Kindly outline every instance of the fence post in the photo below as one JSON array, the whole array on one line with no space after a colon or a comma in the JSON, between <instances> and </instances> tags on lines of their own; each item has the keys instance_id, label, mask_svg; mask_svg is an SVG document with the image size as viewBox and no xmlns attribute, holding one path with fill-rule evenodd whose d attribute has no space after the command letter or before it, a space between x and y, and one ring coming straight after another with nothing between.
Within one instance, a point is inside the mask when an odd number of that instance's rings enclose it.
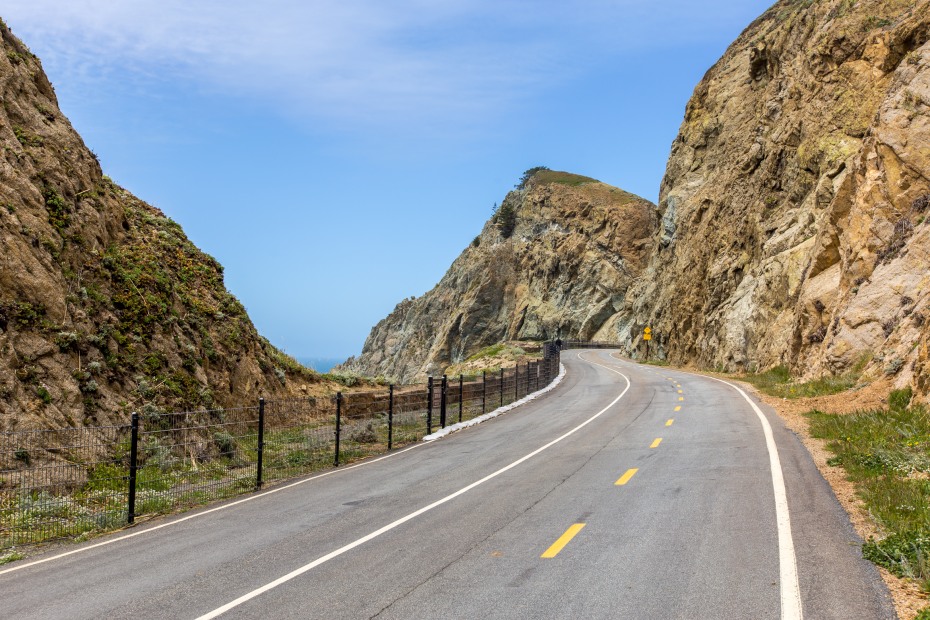
<instances>
[{"instance_id":1,"label":"fence post","mask_svg":"<svg viewBox=\"0 0 930 620\"><path fill-rule=\"evenodd\" d=\"M482 416L486 411L486 407L487 391L486 386L487 382L486 371L482 370Z\"/></svg>"},{"instance_id":2,"label":"fence post","mask_svg":"<svg viewBox=\"0 0 930 620\"><path fill-rule=\"evenodd\" d=\"M263 460L264 436L265 398L259 397L259 403L258 426L257 458L256 490L261 490L263 483Z\"/></svg>"},{"instance_id":3,"label":"fence post","mask_svg":"<svg viewBox=\"0 0 930 620\"><path fill-rule=\"evenodd\" d=\"M461 424L463 417L463 409L464 393L463 378L463 374L460 373L459 388L459 421Z\"/></svg>"},{"instance_id":4,"label":"fence post","mask_svg":"<svg viewBox=\"0 0 930 620\"><path fill-rule=\"evenodd\" d=\"M503 366L500 370L500 386L499 384L500 392L500 407L503 407L504 403L504 369Z\"/></svg>"},{"instance_id":5,"label":"fence post","mask_svg":"<svg viewBox=\"0 0 930 620\"><path fill-rule=\"evenodd\" d=\"M133 412L131 416L131 434L130 457L128 488L128 501L127 520L128 524L134 523L135 515L136 484L137 480L138 434L139 426L139 417L137 412Z\"/></svg>"},{"instance_id":6,"label":"fence post","mask_svg":"<svg viewBox=\"0 0 930 620\"><path fill-rule=\"evenodd\" d=\"M514 387L514 401L519 400L519 362L517 362L515 366Z\"/></svg>"},{"instance_id":7,"label":"fence post","mask_svg":"<svg viewBox=\"0 0 930 620\"><path fill-rule=\"evenodd\" d=\"M336 417L335 440L335 453L334 466L339 467L340 445L341 419L342 396L342 392L337 392L336 399Z\"/></svg>"},{"instance_id":8,"label":"fence post","mask_svg":"<svg viewBox=\"0 0 930 620\"><path fill-rule=\"evenodd\" d=\"M392 448L393 426L394 393L394 385L390 383L389 390L389 397L388 420L388 450L390 451Z\"/></svg>"},{"instance_id":9,"label":"fence post","mask_svg":"<svg viewBox=\"0 0 930 620\"><path fill-rule=\"evenodd\" d=\"M432 419L434 395L434 381L431 375L428 379L428 392L427 415L427 435L432 434Z\"/></svg>"},{"instance_id":10,"label":"fence post","mask_svg":"<svg viewBox=\"0 0 930 620\"><path fill-rule=\"evenodd\" d=\"M445 428L447 424L447 376L443 374L442 379L440 397L440 424L441 428Z\"/></svg>"}]
</instances>

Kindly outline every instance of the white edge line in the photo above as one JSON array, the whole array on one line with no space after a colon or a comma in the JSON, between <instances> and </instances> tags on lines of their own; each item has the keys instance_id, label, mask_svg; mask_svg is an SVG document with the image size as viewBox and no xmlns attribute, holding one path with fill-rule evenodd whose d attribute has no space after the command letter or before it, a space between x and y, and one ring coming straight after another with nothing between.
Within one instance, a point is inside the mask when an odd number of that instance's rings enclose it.
<instances>
[{"instance_id":1,"label":"white edge line","mask_svg":"<svg viewBox=\"0 0 930 620\"><path fill-rule=\"evenodd\" d=\"M768 451L774 492L779 546L781 613L782 620L801 620L803 616L803 608L800 591L796 555L792 534L789 509L783 471L781 466L777 447L771 426L765 415L756 404L741 388L726 381L712 377L706 377L729 386L738 392L750 405L758 417L762 425Z\"/></svg>"},{"instance_id":2,"label":"white edge line","mask_svg":"<svg viewBox=\"0 0 930 620\"><path fill-rule=\"evenodd\" d=\"M803 620L803 606L800 591L796 555L791 529L790 517L783 471L780 462L777 446L770 423L762 411L743 389L727 381L715 377L679 370L675 371L716 381L725 384L739 393L749 404L756 414L762 425L769 457L774 493L778 539L781 616L781 620Z\"/></svg>"},{"instance_id":3,"label":"white edge line","mask_svg":"<svg viewBox=\"0 0 930 620\"><path fill-rule=\"evenodd\" d=\"M411 446L374 459L364 461L354 465L338 468L262 492L228 503L198 512L164 523L110 539L52 556L13 566L6 569L0 570L0 575L2 575L88 551L146 534L175 525L248 502L255 500L338 473L369 465L404 453L426 444L418 443Z\"/></svg>"},{"instance_id":4,"label":"white edge line","mask_svg":"<svg viewBox=\"0 0 930 620\"><path fill-rule=\"evenodd\" d=\"M424 437L422 441L429 442L440 439L460 430L474 426L504 414L522 405L527 403L552 390L560 384L566 373L565 365L560 364L560 371L556 378L547 386L526 396L519 400L467 421L454 424Z\"/></svg>"},{"instance_id":5,"label":"white edge line","mask_svg":"<svg viewBox=\"0 0 930 620\"><path fill-rule=\"evenodd\" d=\"M455 492L386 525L375 531L288 573L212 611L200 616L195 620L209 620L217 617L254 598L279 586L307 572L320 565L378 537L419 516L464 494L514 468L574 434L601 416L621 400L631 387L630 379L618 371L604 366L609 370L621 375L627 382L626 388L609 404L600 411L579 425L557 438L506 466ZM583 359L579 351L578 358Z\"/></svg>"}]
</instances>

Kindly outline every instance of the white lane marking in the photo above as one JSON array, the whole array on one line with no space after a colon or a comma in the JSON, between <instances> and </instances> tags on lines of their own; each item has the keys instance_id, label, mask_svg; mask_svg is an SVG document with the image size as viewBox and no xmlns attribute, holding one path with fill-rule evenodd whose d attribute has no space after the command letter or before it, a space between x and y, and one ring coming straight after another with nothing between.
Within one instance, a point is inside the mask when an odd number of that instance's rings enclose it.
<instances>
[{"instance_id":1,"label":"white lane marking","mask_svg":"<svg viewBox=\"0 0 930 620\"><path fill-rule=\"evenodd\" d=\"M381 457L349 466L336 469L266 491L226 504L209 509L158 525L63 553L0 570L1 575L70 556L153 532L213 513L255 500L338 473L369 465L404 453L427 444L419 443Z\"/></svg>"},{"instance_id":2,"label":"white lane marking","mask_svg":"<svg viewBox=\"0 0 930 620\"><path fill-rule=\"evenodd\" d=\"M219 616L250 600L255 598L349 551L386 533L415 518L464 494L514 468L551 447L566 439L597 419L619 402L631 387L629 378L615 370L626 380L627 386L612 402L590 418L561 436L506 466L463 488L449 495L392 522L371 533L325 555L283 576L197 618L197 620L208 620ZM578 358L583 359L579 351Z\"/></svg>"},{"instance_id":3,"label":"white lane marking","mask_svg":"<svg viewBox=\"0 0 930 620\"><path fill-rule=\"evenodd\" d=\"M791 527L784 476L771 426L763 412L749 396L739 387L722 379L683 371L678 372L713 380L725 384L739 393L749 404L759 419L763 429L770 463L775 502L778 539L781 615L781 620L803 620L803 606L800 591L796 556Z\"/></svg>"},{"instance_id":4,"label":"white lane marking","mask_svg":"<svg viewBox=\"0 0 930 620\"><path fill-rule=\"evenodd\" d=\"M775 500L779 548L781 615L782 620L801 620L804 616L799 584L796 555L791 529L789 509L783 472L771 425L761 410L741 388L726 381L712 377L706 377L732 387L749 403L762 424L769 456Z\"/></svg>"}]
</instances>

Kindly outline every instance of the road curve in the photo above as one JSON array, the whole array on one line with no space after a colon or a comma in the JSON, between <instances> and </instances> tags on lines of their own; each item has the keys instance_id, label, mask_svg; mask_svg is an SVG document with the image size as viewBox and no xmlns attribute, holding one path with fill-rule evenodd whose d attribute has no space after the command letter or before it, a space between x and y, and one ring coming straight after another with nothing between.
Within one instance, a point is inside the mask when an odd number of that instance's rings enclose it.
<instances>
[{"instance_id":1,"label":"road curve","mask_svg":"<svg viewBox=\"0 0 930 620\"><path fill-rule=\"evenodd\" d=\"M699 376L617 360L605 351L568 351L562 356L568 372L560 387L509 414L435 442L238 501L147 524L79 546L68 556L46 555L0 567L0 616L21 618L475 618L895 618L888 594L873 566L862 559L855 531L801 444L770 410L725 383ZM778 479L783 479L785 513L778 511ZM763 419L772 427L768 444ZM800 603L792 609L792 591Z\"/></svg>"}]
</instances>

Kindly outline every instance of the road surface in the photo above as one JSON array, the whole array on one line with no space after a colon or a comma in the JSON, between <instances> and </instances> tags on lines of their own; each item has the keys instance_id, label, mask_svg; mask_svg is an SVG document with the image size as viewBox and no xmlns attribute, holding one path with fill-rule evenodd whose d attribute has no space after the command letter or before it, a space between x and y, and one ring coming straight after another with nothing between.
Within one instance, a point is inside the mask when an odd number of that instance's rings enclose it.
<instances>
[{"instance_id":1,"label":"road surface","mask_svg":"<svg viewBox=\"0 0 930 620\"><path fill-rule=\"evenodd\" d=\"M802 445L772 412L728 384L709 378L617 360L607 351L566 351L562 358L568 372L559 387L506 415L440 440L231 502L157 521L79 545L0 567L0 618L544 618L869 618L895 618L889 596L874 567L861 558L858 537Z\"/></svg>"}]
</instances>

